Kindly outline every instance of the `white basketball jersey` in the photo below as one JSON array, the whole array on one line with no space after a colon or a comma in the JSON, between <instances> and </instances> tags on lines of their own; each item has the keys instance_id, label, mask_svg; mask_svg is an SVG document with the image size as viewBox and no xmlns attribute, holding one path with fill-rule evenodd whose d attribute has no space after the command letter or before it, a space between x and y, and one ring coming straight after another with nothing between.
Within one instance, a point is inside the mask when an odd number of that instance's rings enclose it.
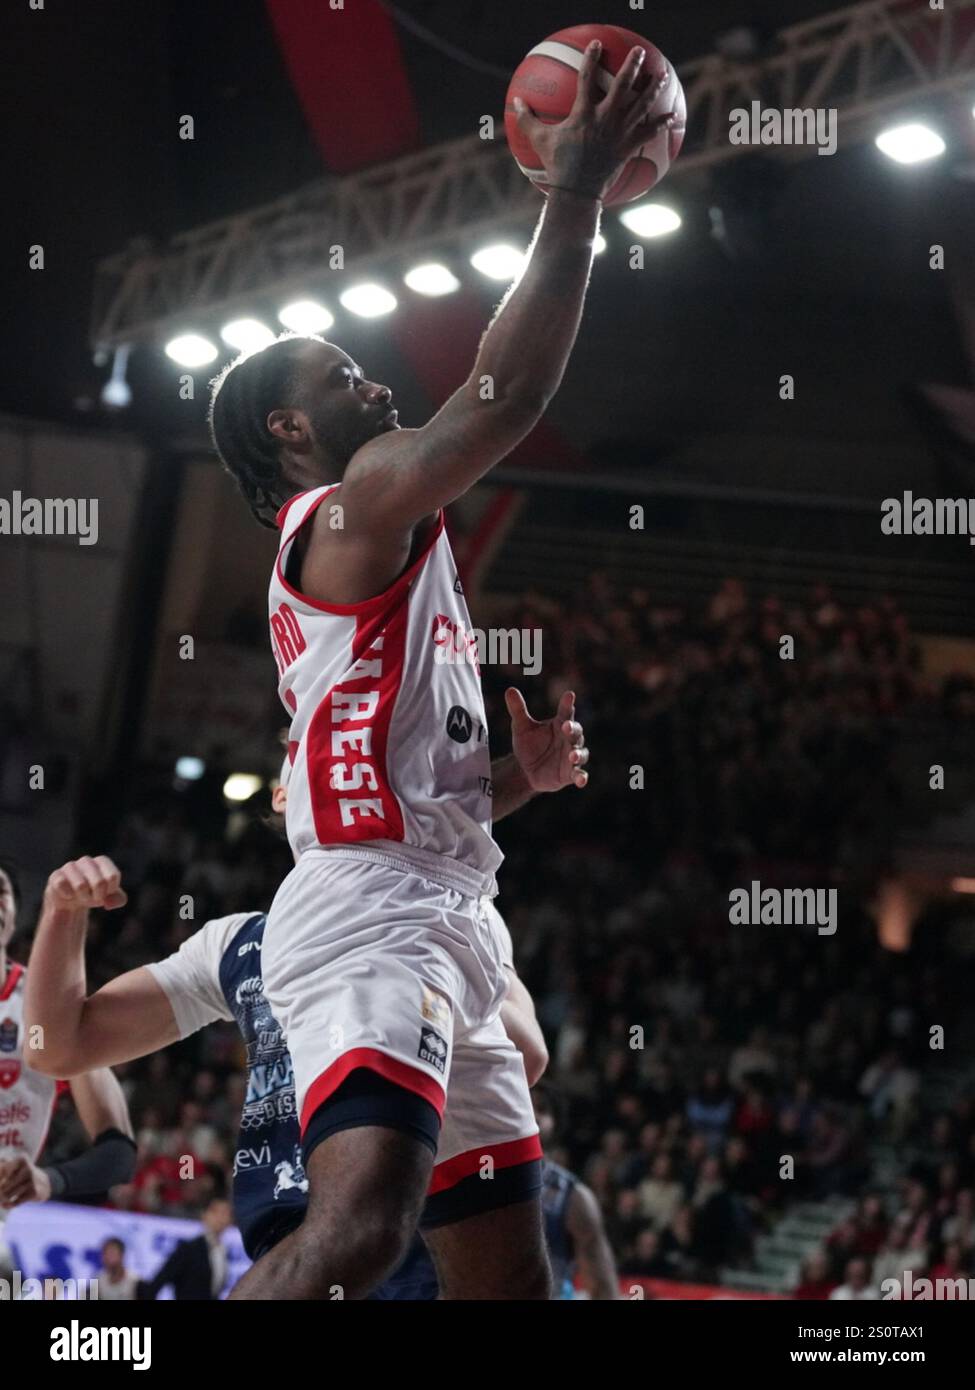
<instances>
[{"instance_id":1,"label":"white basketball jersey","mask_svg":"<svg viewBox=\"0 0 975 1390\"><path fill-rule=\"evenodd\" d=\"M474 633L440 512L423 552L383 594L354 605L329 605L303 596L284 577L295 535L338 485L298 494L279 512L280 546L268 593L271 640L279 675L279 695L290 716L287 830L294 855L319 846L391 851L420 868L449 870L474 895L496 892L494 875L503 857L491 835L490 755Z\"/></svg>"},{"instance_id":2,"label":"white basketball jersey","mask_svg":"<svg viewBox=\"0 0 975 1390\"><path fill-rule=\"evenodd\" d=\"M23 1061L24 1036L23 1003L25 972L21 965L11 964L5 981L0 986L0 1161L24 1154L33 1162L37 1161L46 1140L58 1089L58 1081L27 1068Z\"/></svg>"}]
</instances>

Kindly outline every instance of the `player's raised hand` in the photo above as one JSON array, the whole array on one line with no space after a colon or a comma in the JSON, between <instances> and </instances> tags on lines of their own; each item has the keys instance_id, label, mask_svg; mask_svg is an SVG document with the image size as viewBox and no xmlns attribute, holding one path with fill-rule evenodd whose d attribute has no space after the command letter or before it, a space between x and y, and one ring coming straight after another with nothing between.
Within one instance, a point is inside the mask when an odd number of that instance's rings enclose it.
<instances>
[{"instance_id":1,"label":"player's raised hand","mask_svg":"<svg viewBox=\"0 0 975 1390\"><path fill-rule=\"evenodd\" d=\"M566 692L561 697L556 715L548 720L537 721L530 716L523 696L517 688L511 687L505 693L506 706L511 718L512 751L532 789L537 792L553 792L571 784L583 789L589 780L586 768L589 757L582 726L575 719L575 698L573 692Z\"/></svg>"},{"instance_id":2,"label":"player's raised hand","mask_svg":"<svg viewBox=\"0 0 975 1390\"><path fill-rule=\"evenodd\" d=\"M612 185L624 164L648 141L677 118L673 111L652 118L651 109L670 78L667 70L641 89L639 82L645 57L644 48L635 45L612 81L606 96L600 101L596 77L602 46L596 39L587 48L580 66L575 103L567 119L558 123L546 123L539 119L521 98L514 98L517 123L543 162L550 187L567 189L600 199Z\"/></svg>"},{"instance_id":3,"label":"player's raised hand","mask_svg":"<svg viewBox=\"0 0 975 1390\"><path fill-rule=\"evenodd\" d=\"M93 908L115 909L123 906L129 901L120 883L120 870L107 856L83 857L65 864L50 875L45 892L46 899L55 906L71 910L85 910Z\"/></svg>"}]
</instances>

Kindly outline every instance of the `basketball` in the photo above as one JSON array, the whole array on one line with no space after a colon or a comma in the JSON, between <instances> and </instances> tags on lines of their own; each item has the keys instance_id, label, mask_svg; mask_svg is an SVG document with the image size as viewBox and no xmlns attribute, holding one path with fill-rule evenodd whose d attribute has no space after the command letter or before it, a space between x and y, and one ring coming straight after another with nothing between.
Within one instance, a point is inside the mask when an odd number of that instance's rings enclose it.
<instances>
[{"instance_id":1,"label":"basketball","mask_svg":"<svg viewBox=\"0 0 975 1390\"><path fill-rule=\"evenodd\" d=\"M595 39L603 44L596 81L605 95L632 47L641 46L647 55L636 85L643 91L668 68L671 78L652 107L653 116L674 112L677 119L671 129L662 129L629 160L603 200L606 207L628 203L643 196L661 182L681 149L686 129L686 99L680 80L666 58L654 45L632 31L614 25L586 24L559 30L534 47L515 70L506 93L505 126L509 147L521 170L541 192L548 193L543 163L517 124L513 98L521 97L541 121L554 124L563 121L569 114L576 96L578 73L587 45Z\"/></svg>"}]
</instances>

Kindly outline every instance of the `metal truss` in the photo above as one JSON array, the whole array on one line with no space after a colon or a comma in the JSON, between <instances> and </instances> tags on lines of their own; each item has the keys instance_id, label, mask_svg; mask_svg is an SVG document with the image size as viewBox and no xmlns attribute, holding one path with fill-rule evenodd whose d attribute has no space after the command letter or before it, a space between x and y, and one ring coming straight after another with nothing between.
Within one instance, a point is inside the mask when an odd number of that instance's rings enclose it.
<instances>
[{"instance_id":1,"label":"metal truss","mask_svg":"<svg viewBox=\"0 0 975 1390\"><path fill-rule=\"evenodd\" d=\"M441 144L351 176L318 180L275 202L179 235L161 249L141 240L97 267L90 339L96 350L153 339L185 326L189 317L206 318L253 305L255 297L305 292L330 271L333 248L342 247L344 268L361 272L391 259L445 249L458 241L514 229L537 216L540 196L510 158L499 117L493 141L474 135ZM770 54L745 64L715 53L680 67L688 103L688 137L670 177L685 177L746 153L751 147L729 143L729 112L758 100L764 109L837 108L840 143L861 140L881 115L906 105L975 88L975 0L945 0L945 10L932 9L927 0L864 0L860 3L779 32ZM764 153L795 157L814 153L811 146L763 146Z\"/></svg>"}]
</instances>

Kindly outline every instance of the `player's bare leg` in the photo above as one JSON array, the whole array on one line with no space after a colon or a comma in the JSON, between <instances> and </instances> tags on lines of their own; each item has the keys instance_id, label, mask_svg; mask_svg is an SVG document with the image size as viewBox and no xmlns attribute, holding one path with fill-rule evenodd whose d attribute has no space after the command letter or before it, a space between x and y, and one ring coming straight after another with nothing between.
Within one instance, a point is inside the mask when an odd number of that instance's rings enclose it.
<instances>
[{"instance_id":1,"label":"player's bare leg","mask_svg":"<svg viewBox=\"0 0 975 1390\"><path fill-rule=\"evenodd\" d=\"M436 1265L442 1299L518 1300L548 1300L551 1295L551 1275L543 1228L540 1199L536 1198L483 1213L422 1234Z\"/></svg>"},{"instance_id":2,"label":"player's bare leg","mask_svg":"<svg viewBox=\"0 0 975 1390\"><path fill-rule=\"evenodd\" d=\"M251 1266L229 1297L237 1299L359 1299L365 1297L403 1260L413 1236L431 1177L434 1158L428 1146L406 1134L389 1128L365 1126L339 1131L319 1144L308 1158L309 1206L302 1225Z\"/></svg>"}]
</instances>

